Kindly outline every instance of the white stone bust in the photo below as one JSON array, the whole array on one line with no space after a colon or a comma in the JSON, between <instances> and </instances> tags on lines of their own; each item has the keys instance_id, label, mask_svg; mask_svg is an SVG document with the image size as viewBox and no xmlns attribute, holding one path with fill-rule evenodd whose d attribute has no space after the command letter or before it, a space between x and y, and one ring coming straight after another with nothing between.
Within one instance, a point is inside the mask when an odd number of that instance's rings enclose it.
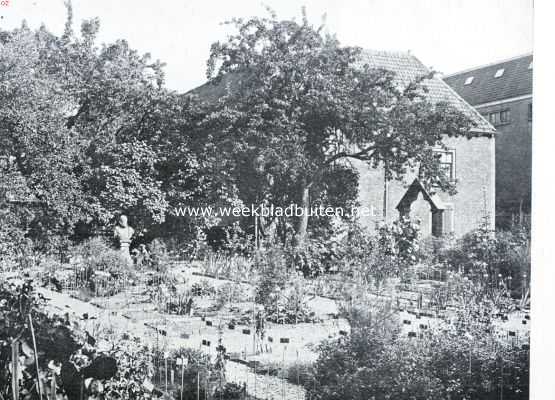
<instances>
[{"instance_id":1,"label":"white stone bust","mask_svg":"<svg viewBox=\"0 0 555 400\"><path fill-rule=\"evenodd\" d=\"M132 259L129 251L129 247L134 233L134 229L128 225L127 218L125 215L121 215L119 219L118 223L114 229L114 236L119 242L120 250L123 256L129 264L132 264Z\"/></svg>"}]
</instances>

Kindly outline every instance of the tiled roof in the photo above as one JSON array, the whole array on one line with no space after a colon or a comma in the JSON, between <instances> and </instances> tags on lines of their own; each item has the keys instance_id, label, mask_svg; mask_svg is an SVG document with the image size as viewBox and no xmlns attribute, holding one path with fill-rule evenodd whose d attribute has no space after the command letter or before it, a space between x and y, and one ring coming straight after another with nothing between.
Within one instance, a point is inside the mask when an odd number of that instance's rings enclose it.
<instances>
[{"instance_id":1,"label":"tiled roof","mask_svg":"<svg viewBox=\"0 0 555 400\"><path fill-rule=\"evenodd\" d=\"M532 94L532 84L533 70L530 66L533 60L532 54L528 54L503 61L467 70L454 74L446 76L442 79L447 83L469 103L473 105L477 105ZM502 76L495 77L497 71L504 69ZM472 83L465 85L465 82L472 76Z\"/></svg>"},{"instance_id":2,"label":"tiled roof","mask_svg":"<svg viewBox=\"0 0 555 400\"><path fill-rule=\"evenodd\" d=\"M397 79L400 85L406 85L417 78L427 74L431 71L425 66L414 56L408 53L368 50L363 50L360 56L360 65L366 64L371 68L380 68L394 72ZM494 127L480 114L439 77L434 77L426 80L422 83L427 87L428 91L426 95L430 101L434 103L441 102L446 102L452 105L469 117L476 124L475 131L485 133L491 133L495 131Z\"/></svg>"},{"instance_id":3,"label":"tiled roof","mask_svg":"<svg viewBox=\"0 0 555 400\"><path fill-rule=\"evenodd\" d=\"M360 60L356 63L361 66L366 64L371 68L376 68L388 70L395 73L395 78L399 85L403 86L420 77L429 74L429 69L422 64L418 59L409 53L403 53L368 50L363 50L360 55ZM474 132L491 134L496 130L488 121L462 98L448 85L442 79L435 77L426 80L422 83L429 89L425 96L433 103L442 102L447 102L466 115L475 123ZM209 82L189 92L198 95L208 101L214 101L225 93L224 86L233 85L233 81L238 77L227 75L219 85L215 85Z\"/></svg>"}]
</instances>

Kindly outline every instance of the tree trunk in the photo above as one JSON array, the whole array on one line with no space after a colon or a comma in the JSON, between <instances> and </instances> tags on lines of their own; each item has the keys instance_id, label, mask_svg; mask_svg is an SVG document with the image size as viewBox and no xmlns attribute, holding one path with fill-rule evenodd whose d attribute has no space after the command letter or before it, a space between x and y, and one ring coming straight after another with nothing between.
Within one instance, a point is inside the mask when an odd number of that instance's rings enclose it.
<instances>
[{"instance_id":1,"label":"tree trunk","mask_svg":"<svg viewBox=\"0 0 555 400\"><path fill-rule=\"evenodd\" d=\"M306 241L307 232L310 202L309 191L309 185L306 185L306 183L303 183L301 189L301 209L303 210L302 215L298 217L297 227L296 231L295 242L295 247L302 247Z\"/></svg>"}]
</instances>

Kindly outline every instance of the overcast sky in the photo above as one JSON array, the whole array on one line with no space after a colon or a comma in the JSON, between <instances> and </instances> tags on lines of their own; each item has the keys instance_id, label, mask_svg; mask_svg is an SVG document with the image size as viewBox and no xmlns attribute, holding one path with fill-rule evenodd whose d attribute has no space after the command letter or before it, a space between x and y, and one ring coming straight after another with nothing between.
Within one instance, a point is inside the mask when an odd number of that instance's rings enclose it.
<instances>
[{"instance_id":1,"label":"overcast sky","mask_svg":"<svg viewBox=\"0 0 555 400\"><path fill-rule=\"evenodd\" d=\"M132 46L166 63L167 87L181 91L187 91L205 82L205 67L211 42L225 39L226 32L220 23L232 17L266 16L264 3L275 10L280 18L300 18L302 5L306 6L310 20L317 24L321 22L322 15L327 14L326 25L329 32L336 33L341 43L379 50L410 51L426 65L446 74L529 52L533 45L533 0L302 0L298 1L290 0L162 0L73 0L74 21L77 28L81 20L98 16L101 21L100 42L108 42L121 38L127 39ZM7 0L10 4L0 7L0 26L5 29L18 26L24 18L31 27L38 27L42 21L53 32L62 33L65 17L64 0Z\"/></svg>"}]
</instances>

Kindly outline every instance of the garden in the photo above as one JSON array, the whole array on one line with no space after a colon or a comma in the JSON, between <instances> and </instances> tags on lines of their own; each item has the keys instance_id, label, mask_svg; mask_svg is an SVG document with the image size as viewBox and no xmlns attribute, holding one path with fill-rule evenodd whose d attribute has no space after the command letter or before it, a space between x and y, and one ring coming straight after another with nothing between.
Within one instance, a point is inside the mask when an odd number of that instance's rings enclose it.
<instances>
[{"instance_id":1,"label":"garden","mask_svg":"<svg viewBox=\"0 0 555 400\"><path fill-rule=\"evenodd\" d=\"M454 108L422 99L419 81L400 91L391 72L351 67L361 49L345 46L306 21L281 21L270 11L269 17L229 21L236 34L212 45L206 71L210 84L193 93L181 94L164 87L164 64L136 51L124 40L98 45L99 19L84 20L78 33L74 30L71 2L67 2L67 20L63 34L23 26L0 33L0 400L170 399L359 400L377 399L436 400L528 399L530 342L530 228L516 224L508 231L493 231L486 211L478 227L462 237L425 237L418 221L404 215L390 224L378 220L372 230L350 216L223 217L209 214L180 215L175 209L208 205L227 207L298 204L301 210L320 205L350 209L358 205L358 174L348 160L354 158L376 168L384 162L388 165L384 179L401 179L416 163L427 189L455 193L455 183L446 177L433 150L445 135L470 137L472 123Z\"/></svg>"},{"instance_id":2,"label":"garden","mask_svg":"<svg viewBox=\"0 0 555 400\"><path fill-rule=\"evenodd\" d=\"M240 255L227 250L207 250L195 260L177 260L160 241L155 241L148 261L129 266L99 237L75 246L75 255L67 264L45 256L23 270L16 264L2 270L2 397L11 399L15 390L19 390L18 398L100 398L219 398L300 399L388 398L427 399L503 398L525 399L528 392L529 323L529 237L522 227L496 235L484 229L472 233L459 240L421 240L417 234L407 237L403 232L419 228L413 221L403 220L373 236L355 228L333 246L342 265L332 271L329 255L306 252L300 257L298 249L268 248L252 249Z\"/></svg>"}]
</instances>

